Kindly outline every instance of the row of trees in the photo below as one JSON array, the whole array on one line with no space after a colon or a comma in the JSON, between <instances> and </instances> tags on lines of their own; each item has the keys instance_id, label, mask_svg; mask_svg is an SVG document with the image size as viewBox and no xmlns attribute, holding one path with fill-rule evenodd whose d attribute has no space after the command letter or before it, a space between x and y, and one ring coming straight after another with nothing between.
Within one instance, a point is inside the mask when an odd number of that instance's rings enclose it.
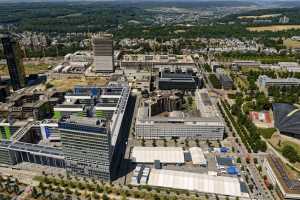
<instances>
[{"instance_id":1,"label":"row of trees","mask_svg":"<svg viewBox=\"0 0 300 200\"><path fill-rule=\"evenodd\" d=\"M244 144L249 144L245 146L249 148L250 147L255 152L261 151L264 152L266 151L267 147L266 143L261 139L258 131L256 127L249 118L246 114L245 115L241 109L241 108L243 101L236 101L236 105L235 103L231 108L231 114L235 115L237 120L237 126L240 133L241 138ZM227 109L230 108L230 107L228 103L223 102L223 107L224 105Z\"/></svg>"},{"instance_id":2,"label":"row of trees","mask_svg":"<svg viewBox=\"0 0 300 200\"><path fill-rule=\"evenodd\" d=\"M290 162L294 163L296 162L300 162L300 156L297 151L293 146L289 145L285 145L281 150L283 156L287 158Z\"/></svg>"},{"instance_id":3,"label":"row of trees","mask_svg":"<svg viewBox=\"0 0 300 200\"><path fill-rule=\"evenodd\" d=\"M252 52L242 53L237 51L235 52L228 52L216 55L219 60L223 60L228 61L235 59L248 60L258 60L262 62L264 64L272 64L280 62L296 62L299 57L300 56L292 55L284 55L286 54L280 55L269 55L262 53L250 53Z\"/></svg>"},{"instance_id":4,"label":"row of trees","mask_svg":"<svg viewBox=\"0 0 300 200\"><path fill-rule=\"evenodd\" d=\"M188 191L179 190L173 189L167 189L153 188L147 185L143 186L134 186L130 185L126 186L110 184L93 180L84 179L83 181L76 177L74 178L69 176L66 180L63 176L57 177L46 175L39 177L35 178L41 183L38 187L33 187L32 198L39 199L44 198L51 199L58 199L60 200L70 196L74 197L78 199L99 199L100 197L103 199L109 199L109 196L118 196L122 199L133 198L139 199L160 200L165 200L169 199L173 200L180 199L189 199L191 200L199 197L198 193L193 195Z\"/></svg>"},{"instance_id":5,"label":"row of trees","mask_svg":"<svg viewBox=\"0 0 300 200\"><path fill-rule=\"evenodd\" d=\"M19 179L15 179L11 177L9 177L5 178L0 175L0 193L3 193L2 196L0 194L0 199L2 200L2 198L5 199L10 199L14 196L18 194L20 191L21 182L20 184L18 180Z\"/></svg>"},{"instance_id":6,"label":"row of trees","mask_svg":"<svg viewBox=\"0 0 300 200\"><path fill-rule=\"evenodd\" d=\"M219 80L216 76L215 74L209 74L209 77L208 77L212 85L215 89L221 89L222 87L222 86Z\"/></svg>"},{"instance_id":7,"label":"row of trees","mask_svg":"<svg viewBox=\"0 0 300 200\"><path fill-rule=\"evenodd\" d=\"M248 152L250 153L251 151L250 144L248 143L247 134L243 126L242 128L236 121L230 112L229 108L231 107L226 103L223 101L221 101L221 103L226 113L233 125L236 131L240 137ZM221 108L219 104L220 109L221 111Z\"/></svg>"}]
</instances>

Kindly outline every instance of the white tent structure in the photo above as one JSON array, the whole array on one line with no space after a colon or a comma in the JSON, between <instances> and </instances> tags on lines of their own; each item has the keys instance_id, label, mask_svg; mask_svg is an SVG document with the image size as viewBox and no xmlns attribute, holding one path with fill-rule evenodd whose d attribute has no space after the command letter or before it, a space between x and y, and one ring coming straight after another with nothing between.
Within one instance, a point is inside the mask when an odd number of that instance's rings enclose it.
<instances>
[{"instance_id":1,"label":"white tent structure","mask_svg":"<svg viewBox=\"0 0 300 200\"><path fill-rule=\"evenodd\" d=\"M244 199L249 199L249 194L241 191L241 184L238 178L236 177L215 176L211 176L206 174L193 173L180 171L166 170L159 170L153 169L150 174L148 185L163 187L171 188L182 189L201 192L206 193L218 194L222 195L240 197Z\"/></svg>"},{"instance_id":2,"label":"white tent structure","mask_svg":"<svg viewBox=\"0 0 300 200\"><path fill-rule=\"evenodd\" d=\"M180 164L181 164L185 162L184 157L184 152L182 148L178 147L134 147L132 150L131 158L132 156L132 161L138 163L154 163L155 160L159 160L161 163Z\"/></svg>"}]
</instances>

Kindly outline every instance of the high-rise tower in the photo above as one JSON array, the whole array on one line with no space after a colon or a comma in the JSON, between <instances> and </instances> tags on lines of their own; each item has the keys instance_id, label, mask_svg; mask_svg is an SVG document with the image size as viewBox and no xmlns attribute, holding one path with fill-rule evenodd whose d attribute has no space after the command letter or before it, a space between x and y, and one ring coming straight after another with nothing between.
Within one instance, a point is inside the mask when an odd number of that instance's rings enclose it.
<instances>
[{"instance_id":1,"label":"high-rise tower","mask_svg":"<svg viewBox=\"0 0 300 200\"><path fill-rule=\"evenodd\" d=\"M65 164L67 172L76 175L84 176L89 177L93 177L99 179L110 181L111 179L111 160L112 156L111 137L110 133L108 131L106 122L96 118L91 118L79 117L71 115L70 118L62 119L59 123L59 129L61 133L61 138L63 146L63 150L65 157L66 164Z\"/></svg>"},{"instance_id":2,"label":"high-rise tower","mask_svg":"<svg viewBox=\"0 0 300 200\"><path fill-rule=\"evenodd\" d=\"M8 35L4 35L1 39L2 41L4 52L5 57L7 61L8 68L10 76L11 83L14 90L18 90L26 86L26 79L25 72L22 60L21 52L20 47L18 42L10 36Z\"/></svg>"},{"instance_id":3,"label":"high-rise tower","mask_svg":"<svg viewBox=\"0 0 300 200\"><path fill-rule=\"evenodd\" d=\"M109 73L114 71L114 56L113 43L112 36L111 34L107 34L99 33L101 34L97 34L92 37L92 41L94 56L94 60L95 72L105 72Z\"/></svg>"}]
</instances>

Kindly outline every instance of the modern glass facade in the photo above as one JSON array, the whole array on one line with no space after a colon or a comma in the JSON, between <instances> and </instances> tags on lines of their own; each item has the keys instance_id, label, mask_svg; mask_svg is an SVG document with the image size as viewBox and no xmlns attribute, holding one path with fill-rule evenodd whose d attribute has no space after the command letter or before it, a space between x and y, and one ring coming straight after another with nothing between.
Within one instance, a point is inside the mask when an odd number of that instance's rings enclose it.
<instances>
[{"instance_id":1,"label":"modern glass facade","mask_svg":"<svg viewBox=\"0 0 300 200\"><path fill-rule=\"evenodd\" d=\"M12 86L14 90L18 90L26 86L26 79L24 67L22 62L21 53L21 51L18 42L13 39L9 36L6 36L2 38L2 42L4 51L5 58L6 58Z\"/></svg>"},{"instance_id":2,"label":"modern glass facade","mask_svg":"<svg viewBox=\"0 0 300 200\"><path fill-rule=\"evenodd\" d=\"M61 132L61 139L63 146L63 152L65 157L66 167L67 172L76 175L91 177L104 180L111 181L111 159L112 155L111 150L111 139L109 134L106 128L100 127L96 125L88 125L83 122L68 122L61 121L59 124L59 128Z\"/></svg>"}]
</instances>

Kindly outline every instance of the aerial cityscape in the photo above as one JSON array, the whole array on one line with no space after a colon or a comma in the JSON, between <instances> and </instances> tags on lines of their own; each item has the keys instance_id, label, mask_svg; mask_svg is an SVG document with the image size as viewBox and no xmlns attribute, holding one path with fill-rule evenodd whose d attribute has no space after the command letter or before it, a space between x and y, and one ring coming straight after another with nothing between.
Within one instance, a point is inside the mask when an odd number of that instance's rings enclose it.
<instances>
[{"instance_id":1,"label":"aerial cityscape","mask_svg":"<svg viewBox=\"0 0 300 200\"><path fill-rule=\"evenodd\" d=\"M295 200L300 198L300 1L264 0L260 1L236 0L165 0L161 1L97 0L2 0L0 4L0 200L203 200Z\"/></svg>"}]
</instances>

